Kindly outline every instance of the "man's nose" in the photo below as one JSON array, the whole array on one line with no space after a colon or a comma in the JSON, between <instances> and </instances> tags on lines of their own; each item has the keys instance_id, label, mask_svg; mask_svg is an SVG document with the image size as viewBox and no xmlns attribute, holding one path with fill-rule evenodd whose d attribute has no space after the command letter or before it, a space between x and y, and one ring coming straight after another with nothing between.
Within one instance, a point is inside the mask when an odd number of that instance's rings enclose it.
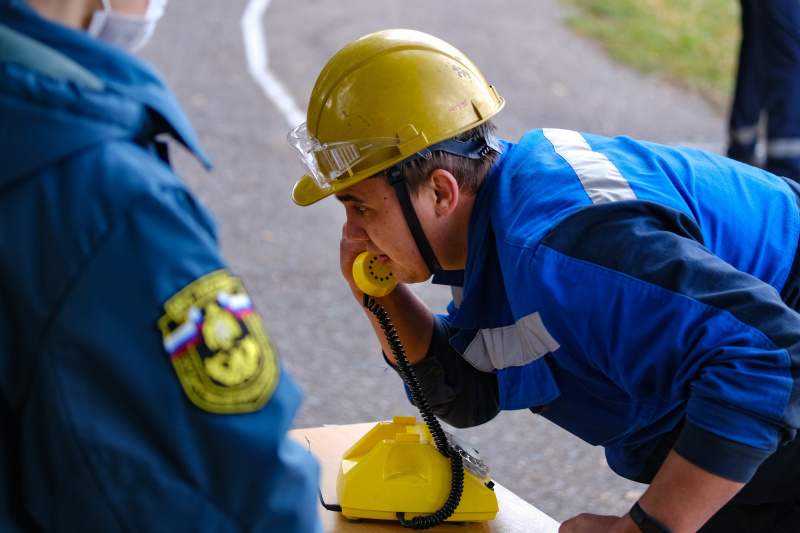
<instances>
[{"instance_id":1,"label":"man's nose","mask_svg":"<svg viewBox=\"0 0 800 533\"><path fill-rule=\"evenodd\" d=\"M348 216L345 223L345 229L344 234L347 239L353 241L364 241L369 240L368 234L361 225Z\"/></svg>"}]
</instances>

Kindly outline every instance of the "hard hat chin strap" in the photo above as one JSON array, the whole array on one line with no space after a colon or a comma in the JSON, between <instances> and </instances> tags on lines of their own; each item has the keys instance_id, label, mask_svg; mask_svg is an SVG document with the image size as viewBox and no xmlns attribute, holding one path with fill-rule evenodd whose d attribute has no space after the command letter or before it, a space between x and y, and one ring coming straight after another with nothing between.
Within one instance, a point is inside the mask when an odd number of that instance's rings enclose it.
<instances>
[{"instance_id":1,"label":"hard hat chin strap","mask_svg":"<svg viewBox=\"0 0 800 533\"><path fill-rule=\"evenodd\" d=\"M406 182L406 178L402 169L405 164L420 158L430 158L431 152L442 151L472 159L479 159L491 151L500 152L499 145L495 137L490 134L487 138L477 137L464 141L453 139L448 139L435 144L386 169L390 184L394 189L409 229L423 259L432 275L436 273L442 269L426 236L413 206Z\"/></svg>"},{"instance_id":2,"label":"hard hat chin strap","mask_svg":"<svg viewBox=\"0 0 800 533\"><path fill-rule=\"evenodd\" d=\"M386 171L388 175L390 183L394 189L403 213L405 219L420 253L432 275L436 273L442 268L441 267L426 236L414 209L406 183L406 178L402 170L402 162L391 167Z\"/></svg>"}]
</instances>

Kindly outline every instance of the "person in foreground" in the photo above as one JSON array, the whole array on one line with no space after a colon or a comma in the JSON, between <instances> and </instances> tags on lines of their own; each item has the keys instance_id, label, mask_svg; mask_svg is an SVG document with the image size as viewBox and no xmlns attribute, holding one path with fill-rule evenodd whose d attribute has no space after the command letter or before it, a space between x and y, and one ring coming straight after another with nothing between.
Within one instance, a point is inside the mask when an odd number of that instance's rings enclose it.
<instances>
[{"instance_id":1,"label":"person in foreground","mask_svg":"<svg viewBox=\"0 0 800 533\"><path fill-rule=\"evenodd\" d=\"M152 68L129 53L145 44L164 8L165 0L0 0L0 391L0 532L80 531L109 533L117 531L322 532L315 506L319 472L314 458L286 435L302 396L296 383L284 368L241 281L231 273L217 243L215 222L169 165L163 134L171 135L208 166L208 160L175 97Z\"/></svg>"},{"instance_id":2,"label":"person in foreground","mask_svg":"<svg viewBox=\"0 0 800 533\"><path fill-rule=\"evenodd\" d=\"M347 211L340 246L341 269L358 303L363 297L353 280L351 264L365 249L394 271L399 287L377 301L386 309L436 415L457 428L489 422L500 410L530 409L593 445L604 446L609 466L621 476L650 485L624 517L582 514L563 523L560 531L790 532L800 523L800 447L795 437L800 420L800 265L797 257L800 189L787 180L730 159L696 150L550 128L530 130L517 143L495 139L492 121L505 102L461 51L433 36L409 30L385 30L355 40L337 52L321 72L310 99L307 121L287 137L308 172L294 185L293 200L304 207L334 194ZM452 287L453 299L445 314L433 314L407 285L432 280ZM370 312L366 311L387 354L391 353Z\"/></svg>"}]
</instances>

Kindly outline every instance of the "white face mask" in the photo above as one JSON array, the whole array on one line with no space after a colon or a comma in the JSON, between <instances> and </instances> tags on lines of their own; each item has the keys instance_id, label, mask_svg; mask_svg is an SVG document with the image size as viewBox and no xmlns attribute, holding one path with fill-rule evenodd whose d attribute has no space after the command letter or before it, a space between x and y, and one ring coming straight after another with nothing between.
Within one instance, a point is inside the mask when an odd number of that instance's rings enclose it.
<instances>
[{"instance_id":1,"label":"white face mask","mask_svg":"<svg viewBox=\"0 0 800 533\"><path fill-rule=\"evenodd\" d=\"M150 0L144 17L125 14L113 11L110 5L110 0L102 0L103 10L95 11L90 22L87 33L92 36L133 53L139 50L150 40L158 21L162 17L167 0Z\"/></svg>"}]
</instances>

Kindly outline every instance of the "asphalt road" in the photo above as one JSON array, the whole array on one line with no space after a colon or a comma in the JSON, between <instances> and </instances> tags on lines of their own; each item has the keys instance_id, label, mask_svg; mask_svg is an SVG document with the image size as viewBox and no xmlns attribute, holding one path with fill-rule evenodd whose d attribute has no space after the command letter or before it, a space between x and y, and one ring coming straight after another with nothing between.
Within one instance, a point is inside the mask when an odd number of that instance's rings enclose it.
<instances>
[{"instance_id":1,"label":"asphalt road","mask_svg":"<svg viewBox=\"0 0 800 533\"><path fill-rule=\"evenodd\" d=\"M719 152L725 135L725 117L702 99L611 61L598 45L575 36L562 23L567 13L557 0L458 1L416 0L388 2L381 0L172 0L151 44L141 54L161 71L186 109L216 167L208 173L177 146L172 148L175 166L217 217L222 245L232 267L250 290L286 366L306 392L295 428L390 419L395 414L416 415L415 409L407 403L398 377L386 369L365 318L338 272L338 241L345 213L333 199L303 209L292 204L290 192L301 171L285 141L286 133L302 119L316 76L333 53L351 40L376 30L401 27L422 30L447 40L470 58L508 102L496 119L502 137L514 141L528 128L559 127L607 135L624 135L669 144L688 144ZM498 481L560 522L580 512L624 514L644 487L617 477L606 465L601 449L589 446L529 411L507 412L482 427L454 432L479 450ZM422 284L417 292L435 308L443 308L450 295Z\"/></svg>"}]
</instances>

